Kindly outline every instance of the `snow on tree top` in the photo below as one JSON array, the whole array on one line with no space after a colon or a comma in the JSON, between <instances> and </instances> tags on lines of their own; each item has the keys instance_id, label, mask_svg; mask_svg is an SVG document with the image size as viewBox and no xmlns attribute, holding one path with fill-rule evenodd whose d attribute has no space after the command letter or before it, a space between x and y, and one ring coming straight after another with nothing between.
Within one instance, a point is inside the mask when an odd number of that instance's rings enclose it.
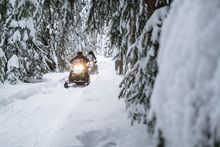
<instances>
[{"instance_id":1,"label":"snow on tree top","mask_svg":"<svg viewBox=\"0 0 220 147\"><path fill-rule=\"evenodd\" d=\"M17 28L15 27L19 27L23 29L26 28L29 30L30 30L29 36L30 35L35 41L36 28L35 30L34 24L34 20L31 18L26 18L18 21L12 20L11 24L10 22L10 27ZM16 36L18 35L17 33Z\"/></svg>"},{"instance_id":2,"label":"snow on tree top","mask_svg":"<svg viewBox=\"0 0 220 147\"><path fill-rule=\"evenodd\" d=\"M11 39L12 39L11 42L13 43L17 41L20 41L21 39L21 35L19 31L17 30L14 34Z\"/></svg>"},{"instance_id":3,"label":"snow on tree top","mask_svg":"<svg viewBox=\"0 0 220 147\"><path fill-rule=\"evenodd\" d=\"M5 57L5 55L4 51L0 48L0 58L4 57L3 58Z\"/></svg>"},{"instance_id":4,"label":"snow on tree top","mask_svg":"<svg viewBox=\"0 0 220 147\"><path fill-rule=\"evenodd\" d=\"M12 6L14 8L16 0L10 0L10 3Z\"/></svg>"},{"instance_id":5,"label":"snow on tree top","mask_svg":"<svg viewBox=\"0 0 220 147\"><path fill-rule=\"evenodd\" d=\"M8 61L7 67L9 71L14 67L19 68L19 63L17 55L13 55Z\"/></svg>"},{"instance_id":6,"label":"snow on tree top","mask_svg":"<svg viewBox=\"0 0 220 147\"><path fill-rule=\"evenodd\" d=\"M159 35L160 28L159 30L158 25L161 25L162 21L165 19L168 12L168 6L164 6L166 7L163 7L155 11L151 17L149 19L145 26L144 31L147 32L148 32L153 29L152 36L152 42L154 42L158 41Z\"/></svg>"},{"instance_id":7,"label":"snow on tree top","mask_svg":"<svg viewBox=\"0 0 220 147\"><path fill-rule=\"evenodd\" d=\"M18 22L16 20L12 20L10 24L11 25L9 26L14 28L18 27Z\"/></svg>"}]
</instances>

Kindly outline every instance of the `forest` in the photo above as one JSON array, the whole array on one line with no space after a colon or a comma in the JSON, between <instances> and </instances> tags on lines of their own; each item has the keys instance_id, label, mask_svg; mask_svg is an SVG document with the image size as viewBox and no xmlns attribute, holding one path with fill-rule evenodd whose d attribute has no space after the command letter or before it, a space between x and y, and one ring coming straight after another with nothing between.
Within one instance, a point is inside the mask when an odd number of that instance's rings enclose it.
<instances>
[{"instance_id":1,"label":"forest","mask_svg":"<svg viewBox=\"0 0 220 147\"><path fill-rule=\"evenodd\" d=\"M129 117L128 122L131 126L145 126L145 134L138 134L148 136L146 140L149 144L134 145L139 147L220 147L220 39L220 0L214 0L210 1L204 0L111 0L0 0L0 90L7 86L13 86L43 82L45 74L69 72L69 61L79 51L86 53L92 50L98 56L111 60L114 65L114 72L120 79L117 85L119 90L114 92L126 109L125 117ZM94 143L84 147L123 147L116 144L98 145ZM5 96L0 94L0 113ZM5 142L0 134L0 144ZM130 145L126 147L135 147Z\"/></svg>"}]
</instances>

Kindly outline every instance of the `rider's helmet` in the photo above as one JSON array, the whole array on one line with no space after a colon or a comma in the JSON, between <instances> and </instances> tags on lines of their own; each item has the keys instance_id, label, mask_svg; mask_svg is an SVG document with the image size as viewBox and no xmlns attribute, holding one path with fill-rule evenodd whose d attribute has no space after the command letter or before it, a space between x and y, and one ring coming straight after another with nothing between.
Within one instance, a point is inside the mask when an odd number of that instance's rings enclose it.
<instances>
[{"instance_id":1,"label":"rider's helmet","mask_svg":"<svg viewBox=\"0 0 220 147\"><path fill-rule=\"evenodd\" d=\"M94 55L94 52L93 51L89 51L88 55L89 54Z\"/></svg>"},{"instance_id":2,"label":"rider's helmet","mask_svg":"<svg viewBox=\"0 0 220 147\"><path fill-rule=\"evenodd\" d=\"M83 55L82 51L78 51L77 54L77 56L82 56Z\"/></svg>"}]
</instances>

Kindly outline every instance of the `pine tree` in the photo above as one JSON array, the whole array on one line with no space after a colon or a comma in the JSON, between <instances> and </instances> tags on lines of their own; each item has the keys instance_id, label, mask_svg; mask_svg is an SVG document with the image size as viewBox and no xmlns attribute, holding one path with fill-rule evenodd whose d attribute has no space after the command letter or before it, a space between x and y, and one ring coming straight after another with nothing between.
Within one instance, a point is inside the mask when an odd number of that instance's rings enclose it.
<instances>
[{"instance_id":1,"label":"pine tree","mask_svg":"<svg viewBox=\"0 0 220 147\"><path fill-rule=\"evenodd\" d=\"M33 78L36 79L41 79L44 73L51 71L62 71L67 69L68 62L65 57L69 54L69 52L74 50L72 47L72 42L74 42L78 34L74 34L75 28L80 26L79 22L80 18L79 14L81 10L81 4L80 0L74 2L70 0L61 1L49 0L45 1L17 0L2 0L1 3L0 18L1 16L0 24L1 28L0 35L0 47L5 53L8 61L14 54L18 56L19 61L20 65L20 74L19 79L23 81L28 81ZM79 34L83 31L80 31Z\"/></svg>"},{"instance_id":2,"label":"pine tree","mask_svg":"<svg viewBox=\"0 0 220 147\"><path fill-rule=\"evenodd\" d=\"M49 70L48 69L44 62L45 51L38 45L40 45L36 37L36 33L37 29L36 20L35 18L38 12L38 8L35 6L38 5L30 1L9 1L6 8L7 14L6 18L7 18L3 23L3 30L1 36L1 47L5 52L8 59L10 59L14 53L15 54L17 55L21 64L21 71L23 76L19 76L20 80L24 80L26 75L27 76L31 76L35 78L40 78L42 77L42 73L44 73Z\"/></svg>"},{"instance_id":3,"label":"pine tree","mask_svg":"<svg viewBox=\"0 0 220 147\"><path fill-rule=\"evenodd\" d=\"M144 123L148 123L147 116L148 111L150 107L150 100L155 78L157 74L157 66L156 61L157 57L157 53L159 46L159 41L160 31L163 21L167 14L171 1L167 0L168 1L161 0L153 1L149 0L145 1L140 0L136 1L132 0L108 1L103 2L96 0L92 0L89 19L88 23L91 29L102 28L106 24L110 24L110 37L112 46L117 47L117 54L115 58L117 58L116 70L118 65L120 68L120 74L123 74L124 78L120 85L121 89L119 96L120 98L125 100L126 106L129 109L132 122L136 121ZM106 12L101 11L105 8Z\"/></svg>"},{"instance_id":4,"label":"pine tree","mask_svg":"<svg viewBox=\"0 0 220 147\"><path fill-rule=\"evenodd\" d=\"M144 27L142 31L133 44L127 46L130 46L127 52L126 59L130 59L126 61L127 68L126 66L127 71L126 72L125 77L120 85L122 89L119 97L125 99L126 105L130 110L130 115L132 118L132 123L134 119L140 122L147 123L147 114L150 107L150 100L156 75L157 75L157 66L156 62L157 56L157 52L159 45L159 39L160 29L163 21L167 13L168 7L161 8L151 8L147 9L150 11L147 16L144 16L148 18ZM153 13L149 10L154 9ZM155 3L151 5L155 6ZM136 18L138 17L136 14ZM141 10L141 8L138 9Z\"/></svg>"}]
</instances>

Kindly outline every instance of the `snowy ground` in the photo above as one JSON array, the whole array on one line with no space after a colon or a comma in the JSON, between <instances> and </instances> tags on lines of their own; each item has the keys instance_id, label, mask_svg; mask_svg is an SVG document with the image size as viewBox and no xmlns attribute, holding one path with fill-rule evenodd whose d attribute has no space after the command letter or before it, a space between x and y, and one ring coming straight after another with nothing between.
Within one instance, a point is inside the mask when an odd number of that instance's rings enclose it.
<instances>
[{"instance_id":1,"label":"snowy ground","mask_svg":"<svg viewBox=\"0 0 220 147\"><path fill-rule=\"evenodd\" d=\"M91 84L86 87L72 87L68 89L63 88L64 79L68 76L68 73L53 73L45 75L45 82L39 83L12 85L0 85L0 146L3 147L145 147L151 142L146 142L147 138L145 127L140 125L131 127L130 125L130 121L127 117L123 102L119 101L117 97L118 93L118 85L121 80L119 76L115 75L113 64L111 60L99 57L98 63L100 74L92 76Z\"/></svg>"}]
</instances>

